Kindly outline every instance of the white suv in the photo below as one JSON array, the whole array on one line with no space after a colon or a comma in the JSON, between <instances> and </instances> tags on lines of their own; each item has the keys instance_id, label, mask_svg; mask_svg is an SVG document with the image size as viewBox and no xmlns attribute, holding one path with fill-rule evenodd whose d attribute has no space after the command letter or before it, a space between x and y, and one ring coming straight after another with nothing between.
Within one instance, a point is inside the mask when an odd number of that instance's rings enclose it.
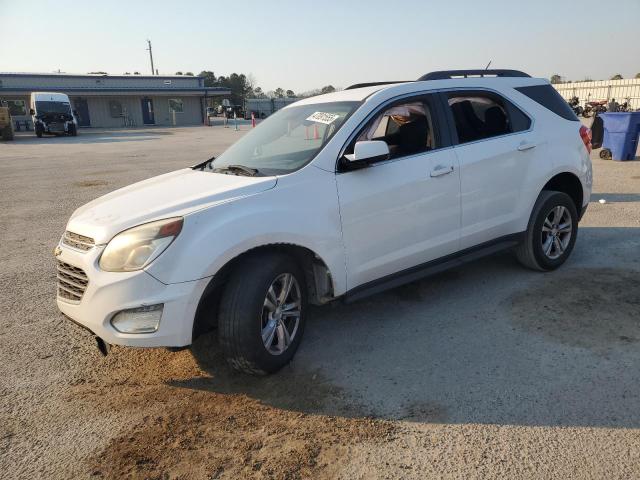
<instances>
[{"instance_id":1,"label":"white suv","mask_svg":"<svg viewBox=\"0 0 640 480\"><path fill-rule=\"evenodd\" d=\"M351 301L386 288L395 287L479 256L514 247L522 264L537 270L554 270L568 258L576 240L578 223L589 201L592 182L590 132L548 82L513 70L433 72L411 82L360 84L336 93L304 99L274 114L215 159L131 185L93 201L74 212L56 250L58 278L57 303L62 313L94 333L103 352L111 344L148 347L187 347L201 333L217 327L220 347L234 368L256 374L274 372L290 361L302 339L307 303L322 304L340 298Z\"/></svg>"}]
</instances>

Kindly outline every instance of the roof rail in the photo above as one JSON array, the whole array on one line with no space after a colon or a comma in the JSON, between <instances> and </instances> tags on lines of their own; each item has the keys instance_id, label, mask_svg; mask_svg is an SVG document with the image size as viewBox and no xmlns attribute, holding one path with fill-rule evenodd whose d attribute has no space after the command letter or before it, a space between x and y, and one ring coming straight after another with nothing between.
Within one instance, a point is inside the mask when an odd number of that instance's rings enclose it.
<instances>
[{"instance_id":1,"label":"roof rail","mask_svg":"<svg viewBox=\"0 0 640 480\"><path fill-rule=\"evenodd\" d=\"M410 81L385 81L383 82L377 82L361 83L355 84L345 88L345 90L355 89L360 88L374 86L386 85L390 84L405 83Z\"/></svg>"},{"instance_id":2,"label":"roof rail","mask_svg":"<svg viewBox=\"0 0 640 480\"><path fill-rule=\"evenodd\" d=\"M478 69L476 70L451 70L430 72L420 77L417 81L449 79L456 77L461 77L466 78L470 76L479 77L491 76L492 77L529 77L531 76L519 70L495 69L488 70L482 69Z\"/></svg>"}]
</instances>

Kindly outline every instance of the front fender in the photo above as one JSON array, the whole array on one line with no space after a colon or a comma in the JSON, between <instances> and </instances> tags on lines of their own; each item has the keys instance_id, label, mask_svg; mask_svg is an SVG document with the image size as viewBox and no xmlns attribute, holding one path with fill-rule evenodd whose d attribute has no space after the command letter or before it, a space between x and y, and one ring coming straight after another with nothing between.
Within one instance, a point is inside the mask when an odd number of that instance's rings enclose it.
<instances>
[{"instance_id":1,"label":"front fender","mask_svg":"<svg viewBox=\"0 0 640 480\"><path fill-rule=\"evenodd\" d=\"M335 295L341 295L346 289L346 274L335 175L310 165L298 171L279 178L276 188L186 215L182 232L176 240L146 271L164 283L179 283L213 276L227 263L239 255L254 248L272 244L291 244L309 249L322 259L329 269L333 282Z\"/></svg>"}]
</instances>

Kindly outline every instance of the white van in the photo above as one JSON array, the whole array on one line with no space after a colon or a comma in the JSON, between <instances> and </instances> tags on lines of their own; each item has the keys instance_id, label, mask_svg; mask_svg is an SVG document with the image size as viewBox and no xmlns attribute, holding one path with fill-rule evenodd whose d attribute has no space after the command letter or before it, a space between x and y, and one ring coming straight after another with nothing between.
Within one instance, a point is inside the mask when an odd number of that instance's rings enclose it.
<instances>
[{"instance_id":1,"label":"white van","mask_svg":"<svg viewBox=\"0 0 640 480\"><path fill-rule=\"evenodd\" d=\"M45 133L58 135L59 134L77 135L77 121L71 107L70 101L67 95L62 93L40 92L32 92L30 102L30 112L34 126L35 134L40 138Z\"/></svg>"}]
</instances>

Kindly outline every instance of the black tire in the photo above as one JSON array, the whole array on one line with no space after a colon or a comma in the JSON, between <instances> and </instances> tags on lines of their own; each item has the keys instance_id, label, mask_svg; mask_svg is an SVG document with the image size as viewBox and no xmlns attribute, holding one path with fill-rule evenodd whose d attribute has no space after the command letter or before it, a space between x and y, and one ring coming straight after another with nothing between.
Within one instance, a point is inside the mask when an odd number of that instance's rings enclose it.
<instances>
[{"instance_id":1,"label":"black tire","mask_svg":"<svg viewBox=\"0 0 640 480\"><path fill-rule=\"evenodd\" d=\"M600 151L599 156L600 158L606 160L610 160L612 157L611 151L608 149L604 148Z\"/></svg>"},{"instance_id":2,"label":"black tire","mask_svg":"<svg viewBox=\"0 0 640 480\"><path fill-rule=\"evenodd\" d=\"M77 128L73 123L69 128L69 134L74 137L77 136Z\"/></svg>"},{"instance_id":3,"label":"black tire","mask_svg":"<svg viewBox=\"0 0 640 480\"><path fill-rule=\"evenodd\" d=\"M573 249L577 237L578 225L578 214L573 200L566 193L546 190L541 192L533 208L523 242L516 249L517 257L521 264L530 269L541 271L549 271L557 269L567 260ZM543 249L543 240L548 240L550 234L543 232L543 224L555 207L565 207L571 220L571 232L563 252L556 258L550 258Z\"/></svg>"},{"instance_id":4,"label":"black tire","mask_svg":"<svg viewBox=\"0 0 640 480\"><path fill-rule=\"evenodd\" d=\"M35 127L35 132L37 137L40 138L41 138L43 134L43 130L41 126L37 125Z\"/></svg>"},{"instance_id":5,"label":"black tire","mask_svg":"<svg viewBox=\"0 0 640 480\"><path fill-rule=\"evenodd\" d=\"M11 125L7 125L2 131L2 139L7 141L15 139L14 138L13 130Z\"/></svg>"},{"instance_id":6,"label":"black tire","mask_svg":"<svg viewBox=\"0 0 640 480\"><path fill-rule=\"evenodd\" d=\"M304 331L306 306L306 285L303 272L294 260L286 255L274 253L250 256L243 260L231 274L222 296L218 318L218 334L220 346L227 361L234 369L253 375L263 375L276 372L291 361L298 347ZM292 274L298 282L300 293L300 313L298 325L290 344L282 353L276 355L267 350L262 338L262 334L265 298L269 289L278 277L285 274Z\"/></svg>"}]
</instances>

